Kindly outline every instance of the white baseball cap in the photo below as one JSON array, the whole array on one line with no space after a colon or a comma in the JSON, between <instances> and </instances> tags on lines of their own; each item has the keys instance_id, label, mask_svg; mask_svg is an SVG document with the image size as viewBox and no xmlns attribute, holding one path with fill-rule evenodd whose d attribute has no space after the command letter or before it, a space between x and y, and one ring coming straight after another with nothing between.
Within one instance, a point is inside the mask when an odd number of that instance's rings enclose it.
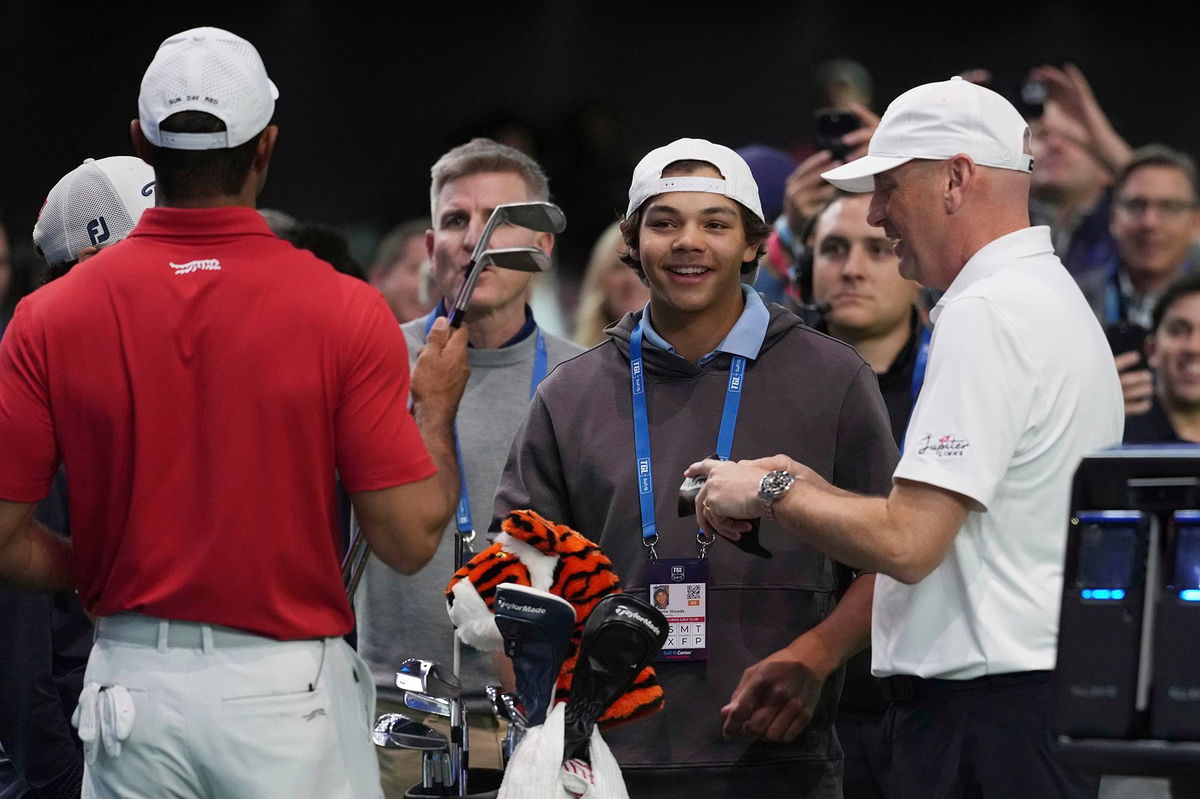
<instances>
[{"instance_id":1,"label":"white baseball cap","mask_svg":"<svg viewBox=\"0 0 1200 799\"><path fill-rule=\"evenodd\" d=\"M647 199L660 194L677 191L714 193L733 199L756 215L760 221L764 220L758 188L748 164L739 154L730 148L701 139L683 138L649 152L635 167L629 193L629 203L626 216L632 216ZM717 178L694 176L661 177L663 170L672 163L685 160L702 161L713 165L723 177Z\"/></svg>"},{"instance_id":2,"label":"white baseball cap","mask_svg":"<svg viewBox=\"0 0 1200 799\"><path fill-rule=\"evenodd\" d=\"M134 227L145 209L155 205L155 176L151 167L140 159L132 156L116 156L96 160L89 158L58 181L49 193L39 215L33 231L33 242L50 265L64 264L76 261L84 248L91 246L102 248L124 239Z\"/></svg>"},{"instance_id":3,"label":"white baseball cap","mask_svg":"<svg viewBox=\"0 0 1200 799\"><path fill-rule=\"evenodd\" d=\"M946 81L925 84L906 91L889 104L870 141L867 155L823 173L822 177L838 188L850 192L870 192L874 190L874 176L914 159L945 160L964 153L979 165L1025 172L1032 172L1033 158L1026 152L1029 135L1029 126L1010 102L994 91L956 76Z\"/></svg>"},{"instance_id":4,"label":"white baseball cap","mask_svg":"<svg viewBox=\"0 0 1200 799\"><path fill-rule=\"evenodd\" d=\"M279 92L267 75L259 53L249 41L229 32L215 27L199 27L168 37L160 46L142 80L138 103L141 128L148 141L159 147L182 150L228 149L246 143L270 123ZM225 123L226 131L210 133L178 133L160 130L163 119L182 111L200 111L213 115Z\"/></svg>"}]
</instances>

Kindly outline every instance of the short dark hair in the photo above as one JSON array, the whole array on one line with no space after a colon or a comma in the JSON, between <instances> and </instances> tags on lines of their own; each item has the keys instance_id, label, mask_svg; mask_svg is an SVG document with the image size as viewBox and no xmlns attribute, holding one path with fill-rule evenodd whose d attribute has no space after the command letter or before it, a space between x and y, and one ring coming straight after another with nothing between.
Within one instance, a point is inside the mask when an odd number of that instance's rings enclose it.
<instances>
[{"instance_id":1,"label":"short dark hair","mask_svg":"<svg viewBox=\"0 0 1200 799\"><path fill-rule=\"evenodd\" d=\"M285 232L281 237L297 247L308 250L322 260L332 265L336 271L366 281L364 269L351 252L349 242L345 235L335 228L324 224L314 223L312 224L297 224Z\"/></svg>"},{"instance_id":2,"label":"short dark hair","mask_svg":"<svg viewBox=\"0 0 1200 799\"><path fill-rule=\"evenodd\" d=\"M1192 191L1193 201L1200 201L1200 181L1194 159L1186 153L1161 144L1148 144L1133 151L1130 161L1117 173L1113 183L1113 194L1118 195L1132 173L1143 167L1156 166L1176 169L1184 174Z\"/></svg>"},{"instance_id":3,"label":"short dark hair","mask_svg":"<svg viewBox=\"0 0 1200 799\"><path fill-rule=\"evenodd\" d=\"M150 160L154 168L158 190L166 197L177 200L199 199L210 196L236 194L241 190L252 163L262 131L244 143L232 148L208 150L183 150L160 147L150 144ZM161 130L182 133L207 133L224 131L226 127L224 122L210 114L198 111L182 111L165 118L160 125Z\"/></svg>"},{"instance_id":4,"label":"short dark hair","mask_svg":"<svg viewBox=\"0 0 1200 799\"><path fill-rule=\"evenodd\" d=\"M758 247L755 257L751 260L743 262L740 270L743 275L751 274L766 251L766 243L772 228L742 204L735 201L741 216L748 243L756 243ZM645 273L639 260L633 257L632 250L637 247L640 226L645 203L619 222L619 226L624 243L627 249L619 253L620 261L636 271L640 278L645 279ZM713 164L698 160L680 160L667 165L662 172L662 176L667 177L693 174L703 168L712 168Z\"/></svg>"},{"instance_id":5,"label":"short dark hair","mask_svg":"<svg viewBox=\"0 0 1200 799\"><path fill-rule=\"evenodd\" d=\"M1192 270L1173 281L1157 300L1152 311L1150 331L1152 335L1157 332L1166 314L1176 302L1188 296L1200 293L1200 270Z\"/></svg>"}]
</instances>

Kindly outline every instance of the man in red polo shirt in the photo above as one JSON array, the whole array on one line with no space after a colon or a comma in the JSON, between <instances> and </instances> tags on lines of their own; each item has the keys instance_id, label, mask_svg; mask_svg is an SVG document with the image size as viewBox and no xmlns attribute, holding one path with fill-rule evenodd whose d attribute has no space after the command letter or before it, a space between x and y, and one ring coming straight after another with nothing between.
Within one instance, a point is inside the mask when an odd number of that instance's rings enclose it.
<instances>
[{"instance_id":1,"label":"man in red polo shirt","mask_svg":"<svg viewBox=\"0 0 1200 799\"><path fill-rule=\"evenodd\" d=\"M269 124L278 94L252 44L218 28L197 28L164 40L143 80L132 136L139 155L155 168L159 207L149 209L122 247L103 251L20 303L0 350L0 579L36 591L77 587L86 610L101 618L76 718L88 762L84 794L218 797L381 796L369 734L373 692L369 670L341 638L354 624L340 579L334 470L350 493L363 531L377 556L399 571L415 572L433 555L458 493L451 427L467 374L465 331L436 325L412 375L413 415L405 409L410 388L404 339L379 293L273 236L254 208L279 131ZM73 536L70 543L31 519L61 461L69 475Z\"/></svg>"}]
</instances>

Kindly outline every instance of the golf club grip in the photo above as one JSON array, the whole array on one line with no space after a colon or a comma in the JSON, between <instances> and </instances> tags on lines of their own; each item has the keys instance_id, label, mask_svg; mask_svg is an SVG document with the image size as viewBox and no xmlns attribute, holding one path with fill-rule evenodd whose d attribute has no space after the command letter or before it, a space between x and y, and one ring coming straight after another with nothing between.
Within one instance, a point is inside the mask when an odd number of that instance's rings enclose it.
<instances>
[{"instance_id":1,"label":"golf club grip","mask_svg":"<svg viewBox=\"0 0 1200 799\"><path fill-rule=\"evenodd\" d=\"M465 316L465 311L456 307L451 309L447 317L451 329L456 329L460 327Z\"/></svg>"}]
</instances>

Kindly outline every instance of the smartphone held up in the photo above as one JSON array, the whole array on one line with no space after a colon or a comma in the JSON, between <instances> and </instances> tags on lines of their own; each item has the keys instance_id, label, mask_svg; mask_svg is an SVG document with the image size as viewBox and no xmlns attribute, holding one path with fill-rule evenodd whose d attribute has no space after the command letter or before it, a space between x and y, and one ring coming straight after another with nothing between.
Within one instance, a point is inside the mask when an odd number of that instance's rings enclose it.
<instances>
[{"instance_id":1,"label":"smartphone held up","mask_svg":"<svg viewBox=\"0 0 1200 799\"><path fill-rule=\"evenodd\" d=\"M863 122L852 110L835 108L822 108L815 111L815 141L818 149L828 151L836 161L845 161L849 150L842 140L845 135L861 127Z\"/></svg>"}]
</instances>

